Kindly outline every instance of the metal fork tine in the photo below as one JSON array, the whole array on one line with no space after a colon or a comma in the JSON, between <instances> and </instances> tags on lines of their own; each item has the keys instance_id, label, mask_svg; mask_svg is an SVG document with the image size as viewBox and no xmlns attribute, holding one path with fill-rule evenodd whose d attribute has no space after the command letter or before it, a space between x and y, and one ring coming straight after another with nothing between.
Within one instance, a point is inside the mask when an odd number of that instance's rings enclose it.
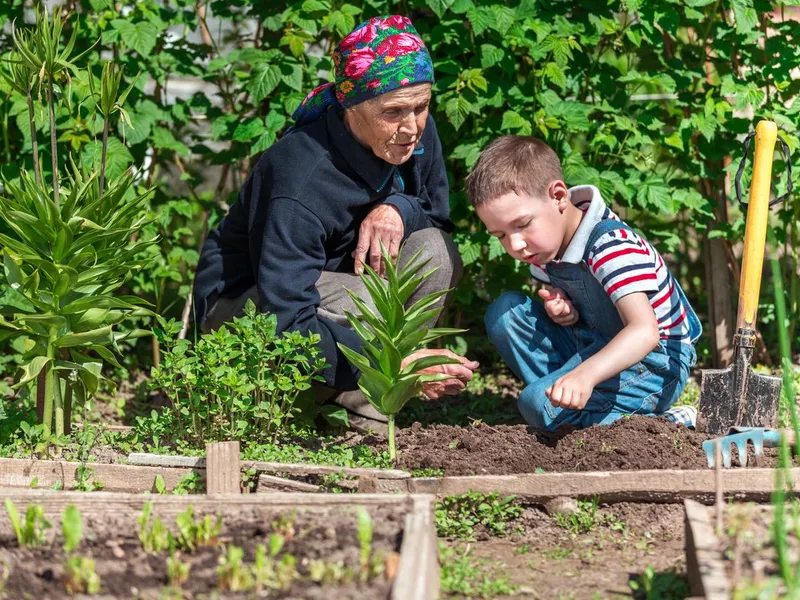
<instances>
[{"instance_id":1,"label":"metal fork tine","mask_svg":"<svg viewBox=\"0 0 800 600\"><path fill-rule=\"evenodd\" d=\"M740 464L742 467L746 467L748 460L747 443L747 439L742 440L740 439L735 442L738 453Z\"/></svg>"},{"instance_id":2,"label":"metal fork tine","mask_svg":"<svg viewBox=\"0 0 800 600\"><path fill-rule=\"evenodd\" d=\"M732 457L731 452L731 448L729 443L722 443L722 450L723 464L724 468L730 468L731 466Z\"/></svg>"}]
</instances>

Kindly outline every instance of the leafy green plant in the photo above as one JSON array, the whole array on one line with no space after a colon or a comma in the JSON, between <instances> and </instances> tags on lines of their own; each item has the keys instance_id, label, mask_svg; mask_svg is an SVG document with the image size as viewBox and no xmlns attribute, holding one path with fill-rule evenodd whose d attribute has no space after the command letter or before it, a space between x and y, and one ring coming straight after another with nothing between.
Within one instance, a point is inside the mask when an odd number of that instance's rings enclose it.
<instances>
[{"instance_id":1,"label":"leafy green plant","mask_svg":"<svg viewBox=\"0 0 800 600\"><path fill-rule=\"evenodd\" d=\"M474 539L476 526L483 526L494 535L503 536L510 533L510 525L522 515L522 507L515 503L516 497L512 495L501 498L499 494L495 492L488 494L477 492L469 492L461 495L446 496L440 501L436 503L435 511L437 534L441 537L457 537L465 539Z\"/></svg>"},{"instance_id":2,"label":"leafy green plant","mask_svg":"<svg viewBox=\"0 0 800 600\"><path fill-rule=\"evenodd\" d=\"M240 547L231 544L227 544L226 552L219 556L219 565L217 569L218 575L218 583L220 590L234 592L247 591L252 589L254 585L253 578L250 569L244 564L244 550Z\"/></svg>"},{"instance_id":3,"label":"leafy green plant","mask_svg":"<svg viewBox=\"0 0 800 600\"><path fill-rule=\"evenodd\" d=\"M76 555L72 555L67 558L65 565L65 570L63 578L63 582L69 594L96 594L100 592L101 586L101 581L95 569L96 564L94 559L90 557Z\"/></svg>"},{"instance_id":4,"label":"leafy green plant","mask_svg":"<svg viewBox=\"0 0 800 600\"><path fill-rule=\"evenodd\" d=\"M420 392L424 383L449 379L447 374L422 374L420 370L434 366L457 363L456 359L441 355L424 356L404 365L404 360L431 342L445 335L463 331L455 329L423 327L425 323L436 319L442 308L432 308L449 290L434 292L420 299L408 308L404 306L417 288L433 271L421 273L428 261L418 261L420 251L413 255L403 268L397 268L385 247L381 244L381 251L386 270L386 282L368 264L361 275L361 280L367 289L378 314L353 292L347 291L359 310L359 316L347 312L348 321L363 342L362 354L339 343L340 349L351 362L360 369L359 387L369 402L381 413L388 417L389 444L390 460L396 461L395 430L395 417L410 398Z\"/></svg>"},{"instance_id":5,"label":"leafy green plant","mask_svg":"<svg viewBox=\"0 0 800 600\"><path fill-rule=\"evenodd\" d=\"M170 415L174 424L172 431L179 431L194 444L220 439L261 440L268 434L274 439L296 412L294 403L299 393L310 388L313 381L322 379L317 373L326 366L318 348L319 335L313 334L307 337L296 331L278 334L276 316L258 312L252 302L247 303L244 317L235 319L229 326L202 336L194 347L186 339L174 339L181 323L159 319L160 326L155 332L164 350L160 366L152 370L153 385L161 390L172 400L173 409Z\"/></svg>"},{"instance_id":6,"label":"leafy green plant","mask_svg":"<svg viewBox=\"0 0 800 600\"><path fill-rule=\"evenodd\" d=\"M222 517L218 516L214 519L209 515L204 516L202 519L194 520L193 506L189 506L186 511L180 514L176 518L176 523L178 532L176 538L177 547L183 549L193 552L199 547L216 546L222 526Z\"/></svg>"},{"instance_id":7,"label":"leafy green plant","mask_svg":"<svg viewBox=\"0 0 800 600\"><path fill-rule=\"evenodd\" d=\"M20 547L35 547L43 545L47 542L46 530L50 528L52 524L45 518L43 506L37 504L28 504L23 522L15 504L10 498L5 498L5 507L18 542Z\"/></svg>"},{"instance_id":8,"label":"leafy green plant","mask_svg":"<svg viewBox=\"0 0 800 600\"><path fill-rule=\"evenodd\" d=\"M73 505L69 505L64 511L62 518L62 531L64 551L69 555L76 550L80 544L83 534L83 521L79 509Z\"/></svg>"},{"instance_id":9,"label":"leafy green plant","mask_svg":"<svg viewBox=\"0 0 800 600\"><path fill-rule=\"evenodd\" d=\"M152 513L153 506L151 502L146 502L143 507L142 511L137 519L138 531L138 536L144 551L150 554L157 554L174 545L174 541L169 531L163 523L158 515L153 516Z\"/></svg>"},{"instance_id":10,"label":"leafy green plant","mask_svg":"<svg viewBox=\"0 0 800 600\"><path fill-rule=\"evenodd\" d=\"M51 185L47 185L40 172L21 171L18 180L5 179L0 204L0 244L4 266L0 280L4 291L0 297L0 339L24 336L29 344L16 388L37 380L44 439L63 435L69 428L73 400L83 403L98 390L103 360L118 365L112 351L123 338L142 334L138 331L118 332L114 327L132 315L144 311L141 298L114 294L141 265L138 254L153 241L131 239L145 223L143 208L149 192L135 193L132 173L120 175L104 190L96 171L77 166L71 156L67 181L60 182L56 127L56 87L68 72L81 76L72 56L79 28L75 24L70 41L61 46L63 21L58 11L50 18L44 9L37 10L36 25L30 33L12 28L13 47L22 62L29 84L25 86L30 110L35 96L33 80L45 85L51 137ZM104 80L102 94L106 98L112 95Z\"/></svg>"}]
</instances>

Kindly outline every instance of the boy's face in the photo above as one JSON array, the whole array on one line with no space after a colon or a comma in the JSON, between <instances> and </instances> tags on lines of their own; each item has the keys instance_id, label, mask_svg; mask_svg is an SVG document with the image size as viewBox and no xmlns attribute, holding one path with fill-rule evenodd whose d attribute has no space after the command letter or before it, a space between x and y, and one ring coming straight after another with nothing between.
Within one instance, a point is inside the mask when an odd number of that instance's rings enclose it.
<instances>
[{"instance_id":1,"label":"boy's face","mask_svg":"<svg viewBox=\"0 0 800 600\"><path fill-rule=\"evenodd\" d=\"M568 225L566 212L570 203L566 186L563 182L557 181L550 184L546 196L533 196L511 192L487 201L477 207L476 212L485 225L490 234L498 238L507 252L518 260L532 264L544 265L562 255L568 244L567 233Z\"/></svg>"}]
</instances>

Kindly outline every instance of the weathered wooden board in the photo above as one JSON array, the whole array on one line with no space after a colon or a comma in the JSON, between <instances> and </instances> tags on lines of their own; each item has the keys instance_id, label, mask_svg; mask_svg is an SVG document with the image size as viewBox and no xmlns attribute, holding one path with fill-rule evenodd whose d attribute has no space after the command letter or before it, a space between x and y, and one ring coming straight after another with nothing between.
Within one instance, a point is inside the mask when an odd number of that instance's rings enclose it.
<instances>
[{"instance_id":1,"label":"weathered wooden board","mask_svg":"<svg viewBox=\"0 0 800 600\"><path fill-rule=\"evenodd\" d=\"M257 471L273 473L282 473L298 475L314 475L337 474L356 477L368 476L383 479L407 479L411 477L410 473L401 470L342 467L327 465L319 465L300 463L284 463L261 461L241 461L242 468L252 468ZM206 459L202 457L196 457L152 454L142 453L131 453L128 457L128 464L134 465L153 466L179 467L201 469L206 468Z\"/></svg>"},{"instance_id":2,"label":"weathered wooden board","mask_svg":"<svg viewBox=\"0 0 800 600\"><path fill-rule=\"evenodd\" d=\"M47 519L57 523L68 504L77 507L86 520L114 517L121 525L125 522L133 522L146 502L152 502L154 512L164 519L170 519L185 511L191 505L197 515L213 513L221 516L232 515L240 516L250 510L258 519L258 513L284 509L318 512L338 507L349 509L357 505L395 508L400 515L405 514L399 563L391 594L392 600L435 600L440 594L438 551L434 521L434 497L426 495L397 495L375 494L344 495L293 493L266 493L245 495L237 494L209 496L203 495L184 496L131 494L107 492L87 493L17 488L0 488L0 502L10 498L20 510L32 503L41 505ZM12 535L10 521L0 519L0 535Z\"/></svg>"},{"instance_id":3,"label":"weathered wooden board","mask_svg":"<svg viewBox=\"0 0 800 600\"><path fill-rule=\"evenodd\" d=\"M412 478L405 480L387 480L363 477L358 490L366 493L395 492L428 493L442 496L477 491L488 493L514 494L525 498L529 501L542 503L557 497L599 497L600 502L639 502L678 503L687 498L709 503L715 499L715 475L712 469L696 470L658 470L527 474L496 476L448 476L437 478ZM768 501L774 486L775 470L770 468L740 468L722 470L722 485L726 499L753 501ZM800 479L800 467L792 470L792 480Z\"/></svg>"},{"instance_id":4,"label":"weathered wooden board","mask_svg":"<svg viewBox=\"0 0 800 600\"><path fill-rule=\"evenodd\" d=\"M201 480L205 480L205 470L182 468L145 467L114 464L86 463L84 466L92 470L91 481L102 483L105 491L130 492L155 491L156 475L162 475L167 491L172 491L183 477L196 471L200 476ZM34 484L39 489L51 489L57 484L64 490L73 490L78 482L76 473L81 464L77 462L0 458L0 487L30 487Z\"/></svg>"},{"instance_id":5,"label":"weathered wooden board","mask_svg":"<svg viewBox=\"0 0 800 600\"><path fill-rule=\"evenodd\" d=\"M714 531L708 508L692 500L686 500L684 504L685 508L685 528L687 569L691 593L696 596L704 597L708 600L728 600L731 596L731 586L725 572L724 561L717 538Z\"/></svg>"}]
</instances>

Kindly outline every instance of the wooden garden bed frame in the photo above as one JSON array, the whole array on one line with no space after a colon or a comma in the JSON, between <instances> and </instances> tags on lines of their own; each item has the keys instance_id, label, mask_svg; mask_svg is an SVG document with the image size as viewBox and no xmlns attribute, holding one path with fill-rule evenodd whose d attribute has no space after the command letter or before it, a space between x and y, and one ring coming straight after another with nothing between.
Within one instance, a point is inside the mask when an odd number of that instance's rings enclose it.
<instances>
[{"instance_id":1,"label":"wooden garden bed frame","mask_svg":"<svg viewBox=\"0 0 800 600\"><path fill-rule=\"evenodd\" d=\"M774 485L775 471L771 468L741 468L723 469L716 473L712 469L614 471L501 475L455 476L416 478L401 470L338 467L326 465L294 464L258 461L239 461L238 441L207 445L207 458L148 454L130 454L127 464L84 463L92 472L93 479L102 483L105 491L134 492L155 491L156 476L162 476L167 491L172 491L181 479L194 471L205 482L210 493L235 493L239 489L242 468L253 468L258 474L257 492L281 491L324 492L320 486L289 478L316 475L341 475L352 479L351 484L362 493L419 493L440 496L460 494L472 491L517 495L532 503L544 504L557 497L597 498L603 503L634 502L679 503L689 499L708 503L713 501L718 490L722 490L726 497L739 501L768 501ZM0 459L0 486L30 487L35 478L38 488L51 488L57 483L65 490L74 489L80 462L15 459ZM794 480L800 480L800 468L793 468L791 475ZM212 470L220 476L207 477Z\"/></svg>"},{"instance_id":2,"label":"wooden garden bed frame","mask_svg":"<svg viewBox=\"0 0 800 600\"><path fill-rule=\"evenodd\" d=\"M557 497L596 498L602 503L633 502L662 503L678 503L691 499L709 503L714 501L717 492L721 489L725 497L739 501L768 501L774 488L775 472L774 468L732 468L716 473L711 469L618 471L467 476L449 476L430 478L412 478L392 480L364 477L360 480L359 491L366 493L392 492L425 493L440 496L461 494L471 491L517 495L532 503L543 504ZM792 468L792 480L800 479L800 468Z\"/></svg>"},{"instance_id":3,"label":"wooden garden bed frame","mask_svg":"<svg viewBox=\"0 0 800 600\"><path fill-rule=\"evenodd\" d=\"M440 589L438 554L434 517L434 497L427 495L399 495L395 496L380 494L347 495L292 493L235 494L178 496L170 495L151 495L105 492L89 493L0 487L0 497L11 499L20 510L33 503L42 505L46 518L58 523L65 508L69 505L77 506L84 518L129 514L133 522L146 502L152 502L154 513L165 519L172 519L192 505L196 514L216 514L222 517L240 515L243 510L276 510L289 509L313 513L323 508L364 506L396 510L404 519L399 565L390 596L391 600L433 600L439 597ZM13 535L8 519L0 519L0 531L5 535Z\"/></svg>"},{"instance_id":4,"label":"wooden garden bed frame","mask_svg":"<svg viewBox=\"0 0 800 600\"><path fill-rule=\"evenodd\" d=\"M685 529L687 572L689 580L691 594L710 600L729 600L732 592L731 585L725 571L724 560L718 539L714 531L711 516L712 509L692 500L685 500Z\"/></svg>"}]
</instances>

